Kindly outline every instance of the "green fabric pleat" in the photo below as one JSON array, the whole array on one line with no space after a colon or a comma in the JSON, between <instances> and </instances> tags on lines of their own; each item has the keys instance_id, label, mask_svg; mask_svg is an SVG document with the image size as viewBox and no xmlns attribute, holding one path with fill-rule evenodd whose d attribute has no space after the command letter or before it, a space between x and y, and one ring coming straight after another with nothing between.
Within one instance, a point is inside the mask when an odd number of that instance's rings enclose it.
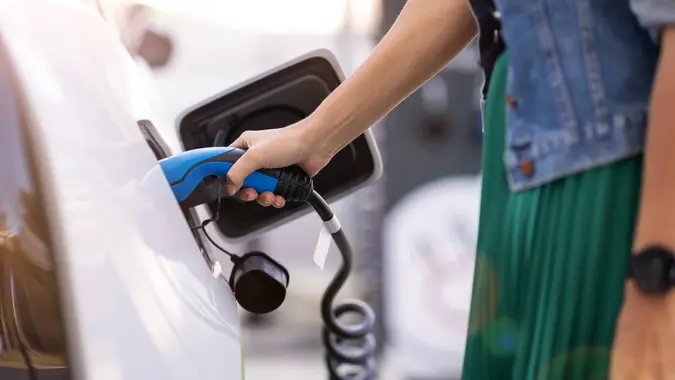
<instances>
[{"instance_id":1,"label":"green fabric pleat","mask_svg":"<svg viewBox=\"0 0 675 380\"><path fill-rule=\"evenodd\" d=\"M484 117L483 177L479 232L470 321L462 380L607 380L610 351L616 320L620 309L627 265L631 250L641 176L642 156L637 156L568 177L531 190L515 193L509 191L503 157L505 140L507 57L505 53L499 59L493 72Z\"/></svg>"}]
</instances>

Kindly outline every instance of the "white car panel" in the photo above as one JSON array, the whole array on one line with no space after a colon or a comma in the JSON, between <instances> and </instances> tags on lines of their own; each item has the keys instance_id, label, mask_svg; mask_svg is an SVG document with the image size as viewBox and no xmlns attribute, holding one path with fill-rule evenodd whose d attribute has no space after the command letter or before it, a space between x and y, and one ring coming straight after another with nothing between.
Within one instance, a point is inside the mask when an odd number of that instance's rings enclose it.
<instances>
[{"instance_id":1,"label":"white car panel","mask_svg":"<svg viewBox=\"0 0 675 380\"><path fill-rule=\"evenodd\" d=\"M67 314L74 371L78 379L94 380L201 379L238 379L242 377L241 351L236 303L225 281L212 277L164 177L156 168L156 160L138 129L137 120L154 118L146 96L142 75L120 41L117 32L95 10L78 0L4 0L0 17L0 36L8 46L27 102L40 153L40 169L45 174L50 222L56 230L63 289L68 298Z\"/></svg>"}]
</instances>

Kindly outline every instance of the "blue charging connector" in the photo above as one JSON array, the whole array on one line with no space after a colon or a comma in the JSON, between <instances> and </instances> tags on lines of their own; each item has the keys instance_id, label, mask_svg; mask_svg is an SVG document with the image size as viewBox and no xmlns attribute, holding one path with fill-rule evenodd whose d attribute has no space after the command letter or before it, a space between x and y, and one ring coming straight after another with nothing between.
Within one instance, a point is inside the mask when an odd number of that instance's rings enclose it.
<instances>
[{"instance_id":1,"label":"blue charging connector","mask_svg":"<svg viewBox=\"0 0 675 380\"><path fill-rule=\"evenodd\" d=\"M325 326L323 332L323 342L326 348L326 361L330 380L351 379L372 380L375 376L375 338L373 334L375 315L370 306L361 301L352 301L333 307L333 301L347 279L352 267L352 249L337 218L323 198L314 189L312 180L298 165L279 169L261 169L249 175L243 183L243 188L254 188L258 193L271 192L285 198L287 202L306 202L315 210L328 230L342 255L343 261L335 276L327 287L321 302L321 313ZM177 200L182 207L187 208L218 200L223 195L220 191L214 192L211 180L226 182L229 171L237 160L242 157L245 151L229 147L212 147L192 150L161 160L160 164ZM241 296L243 285L234 283L242 276L241 271L248 273L257 272L258 274L247 278L260 278L260 272L269 272L267 278L283 277L278 269L273 273L268 271L275 268L266 261L262 264L254 260L262 255L248 255L238 259L230 283L240 304L245 296ZM339 321L340 315L353 313L362 315L362 321L357 325L346 325ZM279 305L285 295L286 280L283 285L283 295L270 302L273 306L265 305L264 309L274 309ZM345 373L343 367L352 368L353 372Z\"/></svg>"},{"instance_id":2,"label":"blue charging connector","mask_svg":"<svg viewBox=\"0 0 675 380\"><path fill-rule=\"evenodd\" d=\"M222 181L226 180L229 171L237 160L242 157L245 151L240 149L229 147L212 147L192 150L164 159L159 162L177 200L181 205L191 207L213 201L212 197L207 196L198 190L209 185L205 182L211 178ZM252 188L259 193L268 192L283 196L289 202L302 202L307 200L313 191L313 183L310 177L296 165L287 168L273 169L262 169L252 173L246 178L243 184L243 188Z\"/></svg>"}]
</instances>

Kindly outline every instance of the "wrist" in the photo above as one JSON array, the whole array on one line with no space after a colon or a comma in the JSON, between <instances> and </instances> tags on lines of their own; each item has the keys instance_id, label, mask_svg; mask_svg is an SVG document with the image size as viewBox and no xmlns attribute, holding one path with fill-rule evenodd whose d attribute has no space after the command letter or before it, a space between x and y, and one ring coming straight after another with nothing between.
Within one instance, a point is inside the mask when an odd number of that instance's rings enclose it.
<instances>
[{"instance_id":1,"label":"wrist","mask_svg":"<svg viewBox=\"0 0 675 380\"><path fill-rule=\"evenodd\" d=\"M630 261L628 277L632 280L643 293L655 295L663 295L674 287L675 283L675 251L660 245L649 245L638 251L634 251Z\"/></svg>"},{"instance_id":2,"label":"wrist","mask_svg":"<svg viewBox=\"0 0 675 380\"><path fill-rule=\"evenodd\" d=\"M339 132L339 125L334 117L328 117L324 114L315 112L306 118L301 124L303 139L306 142L311 154L318 156L329 161L340 149Z\"/></svg>"}]
</instances>

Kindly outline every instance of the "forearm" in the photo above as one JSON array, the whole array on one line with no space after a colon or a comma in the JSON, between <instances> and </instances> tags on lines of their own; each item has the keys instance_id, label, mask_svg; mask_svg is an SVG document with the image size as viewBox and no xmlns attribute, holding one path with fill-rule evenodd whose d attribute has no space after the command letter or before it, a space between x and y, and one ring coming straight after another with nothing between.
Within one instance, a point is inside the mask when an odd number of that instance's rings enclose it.
<instances>
[{"instance_id":1,"label":"forearm","mask_svg":"<svg viewBox=\"0 0 675 380\"><path fill-rule=\"evenodd\" d=\"M338 88L324 101L311 117L316 118L321 121L313 124L316 129L311 133L322 145L322 150L331 155L337 152L374 123L388 113L408 96L436 74L454 57L460 52L477 33L477 28L469 7L468 0L409 0L390 30L363 64Z\"/></svg>"},{"instance_id":2,"label":"forearm","mask_svg":"<svg viewBox=\"0 0 675 380\"><path fill-rule=\"evenodd\" d=\"M675 119L672 111L675 98L675 27L669 27L662 32L661 47L661 55L653 88L645 147L643 176L640 205L634 247L636 251L650 244L660 244L675 250L675 225L672 218L675 213Z\"/></svg>"}]
</instances>

